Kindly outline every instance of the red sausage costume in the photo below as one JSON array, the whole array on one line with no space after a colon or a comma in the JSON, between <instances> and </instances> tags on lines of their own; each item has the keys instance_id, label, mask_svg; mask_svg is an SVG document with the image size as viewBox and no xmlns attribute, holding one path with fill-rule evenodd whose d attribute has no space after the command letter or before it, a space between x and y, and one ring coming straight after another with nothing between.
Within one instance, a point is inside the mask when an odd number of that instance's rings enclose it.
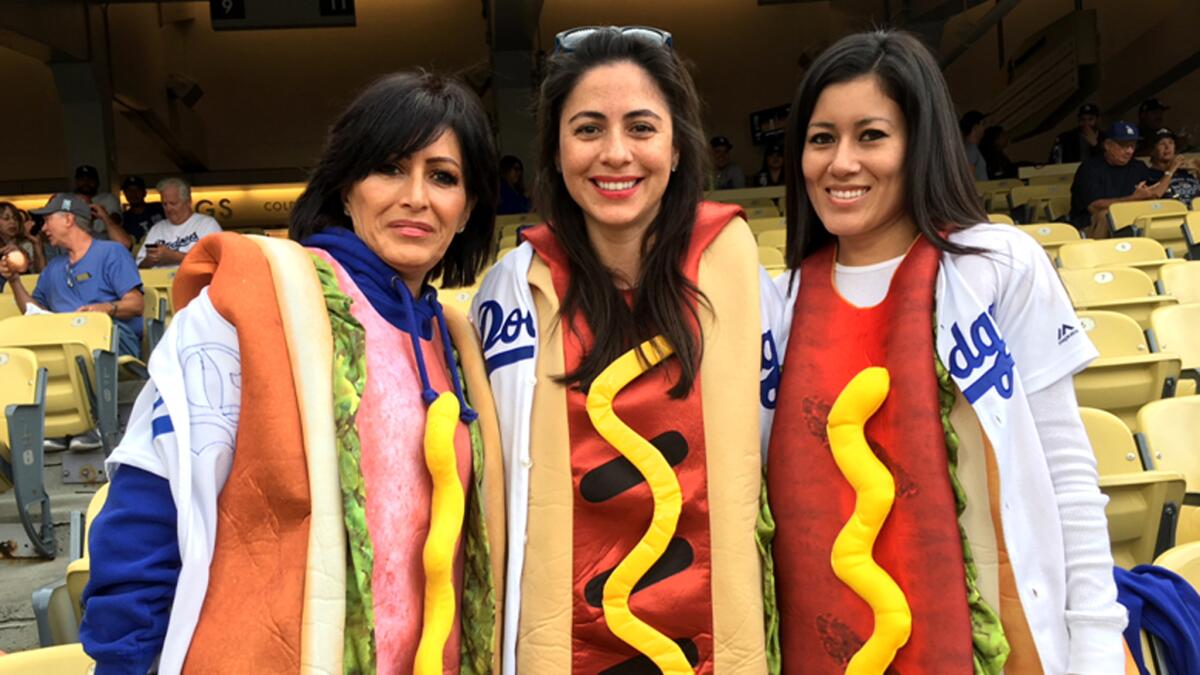
<instances>
[{"instance_id":1,"label":"red sausage costume","mask_svg":"<svg viewBox=\"0 0 1200 675\"><path fill-rule=\"evenodd\" d=\"M868 443L895 477L896 502L875 546L875 558L904 591L913 615L912 636L893 662L896 673L960 673L972 671L972 636L965 589L962 546L957 527L935 377L932 318L939 250L920 238L897 270L885 300L872 308L858 308L841 297L833 286L834 246L817 252L803 262L797 307L804 307L794 315L769 458L768 471L772 509L780 521L775 546L776 559L789 561L777 573L784 655L802 655L804 673L840 672L874 629L871 608L835 576L829 562L833 541L854 510L855 493L831 457L825 426L831 404L852 377L867 366L886 366L893 382L893 392L865 426ZM798 663L784 661L789 671Z\"/></svg>"},{"instance_id":2,"label":"red sausage costume","mask_svg":"<svg viewBox=\"0 0 1200 675\"><path fill-rule=\"evenodd\" d=\"M617 637L629 626L619 612L608 613L603 593L615 567L631 561L661 504L655 481L614 444L585 407L585 394L556 383L555 378L576 367L600 327L578 320L576 335L557 314L571 278L566 258L549 226L527 231L529 243L504 257L488 276L476 297L474 312L498 405L508 467L509 533L518 544L509 548L505 628L505 673L658 673L649 643ZM755 540L761 493L760 392L765 333L760 302L779 302L757 264L755 243L736 206L703 203L698 210L690 245L680 265L709 301L699 312L704 342L703 359L690 394L674 401L666 393L677 380L678 360L671 356L628 381L612 397L612 415L653 446L650 450L679 488L679 520L646 572L632 577L627 611L666 643L680 672L757 673L767 670L762 563Z\"/></svg>"}]
</instances>

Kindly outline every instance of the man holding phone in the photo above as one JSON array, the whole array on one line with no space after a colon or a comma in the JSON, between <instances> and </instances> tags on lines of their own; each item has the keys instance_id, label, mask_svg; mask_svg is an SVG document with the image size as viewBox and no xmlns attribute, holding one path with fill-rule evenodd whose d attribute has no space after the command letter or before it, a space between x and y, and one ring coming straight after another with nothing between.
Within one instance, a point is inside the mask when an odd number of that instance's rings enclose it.
<instances>
[{"instance_id":1,"label":"man holding phone","mask_svg":"<svg viewBox=\"0 0 1200 675\"><path fill-rule=\"evenodd\" d=\"M147 234L145 241L137 256L138 268L178 266L188 251L205 235L222 230L215 219L193 211L189 184L177 177L161 180L157 185L166 219L155 223Z\"/></svg>"}]
</instances>

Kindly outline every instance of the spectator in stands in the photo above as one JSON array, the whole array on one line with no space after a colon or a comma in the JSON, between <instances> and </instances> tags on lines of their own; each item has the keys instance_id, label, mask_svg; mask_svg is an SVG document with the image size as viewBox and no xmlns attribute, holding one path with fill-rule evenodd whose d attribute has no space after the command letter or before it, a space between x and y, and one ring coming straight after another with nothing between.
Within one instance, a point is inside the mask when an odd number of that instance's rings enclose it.
<instances>
[{"instance_id":1,"label":"spectator in stands","mask_svg":"<svg viewBox=\"0 0 1200 675\"><path fill-rule=\"evenodd\" d=\"M1154 133L1155 142L1150 159L1150 167L1158 172L1155 179L1157 183L1164 177L1169 181L1169 185L1162 196L1166 198L1179 200L1190 207L1194 199L1200 197L1200 169L1196 161L1187 159L1177 154L1176 137L1172 130L1162 128Z\"/></svg>"},{"instance_id":2,"label":"spectator in stands","mask_svg":"<svg viewBox=\"0 0 1200 675\"><path fill-rule=\"evenodd\" d=\"M38 273L44 268L45 264L44 252L41 243L37 237L30 234L30 229L23 218L22 211L10 202L0 201L0 248L6 248L10 245L15 245L25 253L29 261L28 273Z\"/></svg>"},{"instance_id":3,"label":"spectator in stands","mask_svg":"<svg viewBox=\"0 0 1200 675\"><path fill-rule=\"evenodd\" d=\"M1138 127L1124 121L1116 121L1110 128L1103 142L1103 154L1084 161L1076 171L1071 188L1071 208L1070 219L1073 225L1093 238L1105 238L1110 234L1107 219L1108 207L1113 203L1161 198L1169 186L1169 180L1159 180L1160 175L1140 161L1133 161L1135 148L1140 137Z\"/></svg>"},{"instance_id":4,"label":"spectator in stands","mask_svg":"<svg viewBox=\"0 0 1200 675\"><path fill-rule=\"evenodd\" d=\"M639 647L618 640L598 601L600 580L635 546L651 516L651 494L638 472L656 471L653 501L670 501L671 482L679 524L662 523L677 563L640 597L639 619L684 646L663 639L657 663L667 672L766 672L761 581L753 535L761 482L759 368L764 348L772 352L769 319L778 297L759 265L739 207L702 201L708 161L695 86L668 33L649 27L584 27L558 33L538 98L538 206L549 223L526 230L526 244L502 258L488 274L476 298L476 322L484 336L500 415L513 423L512 437L525 439L510 470L509 515L525 534L511 537L504 662L530 673L658 671ZM637 437L662 470L634 458ZM631 588L636 579L614 573L608 587ZM669 467L647 439L655 439L675 464ZM605 437L636 462L623 464Z\"/></svg>"},{"instance_id":5,"label":"spectator in stands","mask_svg":"<svg viewBox=\"0 0 1200 675\"><path fill-rule=\"evenodd\" d=\"M500 197L497 215L520 214L532 212L532 205L530 200L526 195L526 191L523 179L523 164L520 159L514 156L508 155L501 158L500 163L500 173L501 179L499 193Z\"/></svg>"},{"instance_id":6,"label":"spectator in stands","mask_svg":"<svg viewBox=\"0 0 1200 675\"><path fill-rule=\"evenodd\" d=\"M731 154L733 147L728 138L723 136L716 136L711 139L710 144L713 164L716 170L714 181L714 189L719 190L745 188L747 183L744 172L733 160Z\"/></svg>"},{"instance_id":7,"label":"spectator in stands","mask_svg":"<svg viewBox=\"0 0 1200 675\"><path fill-rule=\"evenodd\" d=\"M152 226L166 218L161 202L148 203L145 201L146 195L146 186L144 180L139 176L128 176L122 182L121 189L127 203L127 207L122 214L122 224L124 228L135 241L142 239Z\"/></svg>"},{"instance_id":8,"label":"spectator in stands","mask_svg":"<svg viewBox=\"0 0 1200 675\"><path fill-rule=\"evenodd\" d=\"M967 162L938 59L912 34L877 30L840 39L813 62L792 104L788 130L787 263L797 272L781 282L793 311L777 392L767 467L767 493L775 520L773 551L783 663L813 673L841 672L866 635L883 636L857 591L878 592L875 611L906 612L912 631L892 632L898 647L870 665L873 673L1122 673L1126 609L1118 604L1105 513L1093 453L1076 405L1072 376L1097 357L1051 264L1036 241L1009 226L989 223L963 165ZM863 556L873 557L896 584L859 575ZM885 485L895 487L895 499L872 504ZM883 587L908 599L888 606Z\"/></svg>"},{"instance_id":9,"label":"spectator in stands","mask_svg":"<svg viewBox=\"0 0 1200 675\"><path fill-rule=\"evenodd\" d=\"M209 234L221 231L221 227L215 219L210 216L194 212L191 199L190 184L178 178L168 178L160 181L157 185L166 219L158 222L151 227L137 256L138 267L142 268L179 266L188 251L192 249L201 238Z\"/></svg>"},{"instance_id":10,"label":"spectator in stands","mask_svg":"<svg viewBox=\"0 0 1200 675\"><path fill-rule=\"evenodd\" d=\"M784 184L784 149L781 141L776 141L769 144L764 155L761 170L754 177L754 186L758 187L777 186Z\"/></svg>"},{"instance_id":11,"label":"spectator in stands","mask_svg":"<svg viewBox=\"0 0 1200 675\"><path fill-rule=\"evenodd\" d=\"M60 193L53 196L44 207L30 211L33 216L42 220L41 229L51 243L64 249L66 254L48 261L37 282L32 294L21 284L19 276L1 262L0 272L12 285L15 300L20 311L27 314L30 304L41 310L53 312L101 312L113 317L119 329L119 352L139 357L141 350L142 316L143 302L140 279L129 252L113 242L94 239L91 233L91 208L80 195Z\"/></svg>"},{"instance_id":12,"label":"spectator in stands","mask_svg":"<svg viewBox=\"0 0 1200 675\"><path fill-rule=\"evenodd\" d=\"M1149 132L1166 127L1165 120L1165 112L1171 108L1156 98L1150 98L1145 100L1139 105L1138 114L1139 119L1138 123L1139 129ZM1146 156L1151 154L1155 141L1153 136L1148 136L1141 138L1136 150L1136 156Z\"/></svg>"},{"instance_id":13,"label":"spectator in stands","mask_svg":"<svg viewBox=\"0 0 1200 675\"><path fill-rule=\"evenodd\" d=\"M984 114L976 110L970 110L960 118L959 125L968 163L974 179L980 181L988 179L988 166L979 147L984 131L982 122Z\"/></svg>"},{"instance_id":14,"label":"spectator in stands","mask_svg":"<svg viewBox=\"0 0 1200 675\"><path fill-rule=\"evenodd\" d=\"M99 174L97 169L90 165L79 165L75 171L75 193L84 196L91 207L92 215L91 224L93 237L97 239L114 240L128 249L132 247L132 239L121 225L121 211L119 199L110 192L99 192Z\"/></svg>"},{"instance_id":15,"label":"spectator in stands","mask_svg":"<svg viewBox=\"0 0 1200 675\"><path fill-rule=\"evenodd\" d=\"M1078 127L1057 135L1050 157L1050 163L1070 163L1081 162L1098 154L1101 149L1100 143L1099 118L1100 112L1098 106L1093 103L1086 103L1078 109Z\"/></svg>"},{"instance_id":16,"label":"spectator in stands","mask_svg":"<svg viewBox=\"0 0 1200 675\"><path fill-rule=\"evenodd\" d=\"M991 180L1017 178L1019 173L1017 165L1008 158L1005 151L1009 142L1008 134L1002 126L996 125L988 127L984 132L980 144L980 151L986 162L988 169L988 178Z\"/></svg>"},{"instance_id":17,"label":"spectator in stands","mask_svg":"<svg viewBox=\"0 0 1200 675\"><path fill-rule=\"evenodd\" d=\"M487 116L472 90L457 81L426 73L390 75L367 87L334 123L321 156L291 214L290 236L305 246L222 233L202 239L178 271L174 297L185 302L149 363L150 379L134 407L124 439L109 459L111 491L89 534L91 562L80 641L98 665L97 673L145 673L161 654L157 672L178 673L186 660L189 672L460 673L477 672L498 672L504 544L504 470L494 409L473 327L460 313L443 312L429 278L450 287L471 286L490 259L499 165ZM312 637L330 648L306 650ZM176 200L163 193L169 219ZM466 402L460 368L472 399Z\"/></svg>"}]
</instances>

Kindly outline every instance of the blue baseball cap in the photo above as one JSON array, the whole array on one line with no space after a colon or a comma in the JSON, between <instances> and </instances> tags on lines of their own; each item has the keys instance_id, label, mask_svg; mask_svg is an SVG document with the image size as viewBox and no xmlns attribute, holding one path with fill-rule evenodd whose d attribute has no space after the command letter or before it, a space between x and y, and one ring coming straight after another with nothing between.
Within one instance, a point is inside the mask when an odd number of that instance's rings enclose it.
<instances>
[{"instance_id":1,"label":"blue baseball cap","mask_svg":"<svg viewBox=\"0 0 1200 675\"><path fill-rule=\"evenodd\" d=\"M1141 139L1137 125L1124 121L1117 121L1112 124L1107 135L1107 139L1119 142L1136 141Z\"/></svg>"}]
</instances>

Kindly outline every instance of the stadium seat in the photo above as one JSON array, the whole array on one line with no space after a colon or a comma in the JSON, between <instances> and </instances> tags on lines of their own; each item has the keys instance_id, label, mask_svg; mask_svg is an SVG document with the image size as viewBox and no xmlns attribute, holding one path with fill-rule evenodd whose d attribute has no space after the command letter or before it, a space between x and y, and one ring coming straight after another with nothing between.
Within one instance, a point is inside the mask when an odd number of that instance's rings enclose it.
<instances>
[{"instance_id":1,"label":"stadium seat","mask_svg":"<svg viewBox=\"0 0 1200 675\"><path fill-rule=\"evenodd\" d=\"M771 202L769 206L744 207L745 212L745 216L748 220L753 219L776 217L780 215L778 207Z\"/></svg>"},{"instance_id":2,"label":"stadium seat","mask_svg":"<svg viewBox=\"0 0 1200 675\"><path fill-rule=\"evenodd\" d=\"M1174 534L1185 489L1184 476L1176 472L1144 469L1143 458L1144 443L1135 442L1135 436L1119 418L1103 410L1084 407L1079 411L1096 458L1101 490L1110 498L1105 512L1109 523L1110 542L1116 564L1127 568L1151 562L1157 554L1174 544Z\"/></svg>"},{"instance_id":3,"label":"stadium seat","mask_svg":"<svg viewBox=\"0 0 1200 675\"><path fill-rule=\"evenodd\" d=\"M1143 406L1137 415L1139 426L1145 436L1156 468L1181 473L1186 478L1187 490L1177 532L1177 542L1181 544L1200 541L1200 453L1196 449L1197 438L1200 438L1200 396L1188 396L1154 401Z\"/></svg>"},{"instance_id":4,"label":"stadium seat","mask_svg":"<svg viewBox=\"0 0 1200 675\"><path fill-rule=\"evenodd\" d=\"M1016 179L1001 179L999 180L975 181L975 188L978 195L983 199L985 208L990 211L1008 210L1008 195L1011 190L1024 185L1023 181Z\"/></svg>"},{"instance_id":5,"label":"stadium seat","mask_svg":"<svg viewBox=\"0 0 1200 675\"><path fill-rule=\"evenodd\" d=\"M1081 324L1099 353L1099 357L1074 377L1074 386L1080 406L1100 408L1116 415L1131 429L1137 430L1137 411L1144 403L1173 395L1180 371L1180 356L1168 352L1152 353L1141 329L1131 318L1115 312L1086 311L1079 313Z\"/></svg>"},{"instance_id":6,"label":"stadium seat","mask_svg":"<svg viewBox=\"0 0 1200 675\"><path fill-rule=\"evenodd\" d=\"M1108 218L1111 230L1115 232L1129 226L1134 226L1134 234L1155 239L1163 243L1174 257L1184 258L1186 253L1186 245L1181 229L1187 210L1186 205L1176 200L1161 199L1155 200L1120 202L1110 205L1108 212Z\"/></svg>"},{"instance_id":7,"label":"stadium seat","mask_svg":"<svg viewBox=\"0 0 1200 675\"><path fill-rule=\"evenodd\" d=\"M1004 224L1013 225L1015 224L1012 217L1006 214L996 213L989 213L988 218L990 222Z\"/></svg>"},{"instance_id":8,"label":"stadium seat","mask_svg":"<svg viewBox=\"0 0 1200 675\"><path fill-rule=\"evenodd\" d=\"M1153 311L1151 315L1151 326L1159 347L1162 351L1177 353L1181 358L1181 378L1176 395L1195 394L1200 388L1200 311L1200 304L1189 303L1162 307Z\"/></svg>"},{"instance_id":9,"label":"stadium seat","mask_svg":"<svg viewBox=\"0 0 1200 675\"><path fill-rule=\"evenodd\" d=\"M81 645L76 643L13 653L0 657L0 675L28 675L32 673L39 675L90 675L94 670L95 665L92 659L85 654Z\"/></svg>"},{"instance_id":10,"label":"stadium seat","mask_svg":"<svg viewBox=\"0 0 1200 675\"><path fill-rule=\"evenodd\" d=\"M505 235L500 238L498 244L498 248L502 249L505 248L514 248L517 244L517 236L514 232L513 234Z\"/></svg>"},{"instance_id":11,"label":"stadium seat","mask_svg":"<svg viewBox=\"0 0 1200 675\"><path fill-rule=\"evenodd\" d=\"M79 628L83 617L82 594L90 577L90 550L88 544L88 535L108 496L109 483L105 483L93 494L85 513L72 512L69 544L71 560L68 564L64 578L41 587L33 593L33 609L37 624L40 644L44 647L77 642Z\"/></svg>"},{"instance_id":12,"label":"stadium seat","mask_svg":"<svg viewBox=\"0 0 1200 675\"><path fill-rule=\"evenodd\" d=\"M479 280L475 285L470 287L447 289L438 288L438 299L439 303L446 307L453 307L465 314L469 314L471 304L474 294L478 291L479 285Z\"/></svg>"},{"instance_id":13,"label":"stadium seat","mask_svg":"<svg viewBox=\"0 0 1200 675\"><path fill-rule=\"evenodd\" d=\"M1039 184L1044 180L1053 179L1063 175L1069 176L1073 177L1080 164L1079 162L1073 163L1051 164L1032 166L1023 166L1018 168L1019 178L1025 181L1030 185L1035 185Z\"/></svg>"},{"instance_id":14,"label":"stadium seat","mask_svg":"<svg viewBox=\"0 0 1200 675\"><path fill-rule=\"evenodd\" d=\"M783 254L778 248L767 246L758 246L758 253L759 261L765 268L781 268L785 266L785 262Z\"/></svg>"},{"instance_id":15,"label":"stadium seat","mask_svg":"<svg viewBox=\"0 0 1200 675\"><path fill-rule=\"evenodd\" d=\"M496 219L496 226L515 225L525 223L537 223L543 220L537 213L524 213L522 214L511 214L498 216Z\"/></svg>"},{"instance_id":16,"label":"stadium seat","mask_svg":"<svg viewBox=\"0 0 1200 675\"><path fill-rule=\"evenodd\" d=\"M1008 195L1009 211L1018 221L1035 223L1041 220L1053 221L1070 213L1070 186L1069 182L1065 184L1034 185L1015 187Z\"/></svg>"},{"instance_id":17,"label":"stadium seat","mask_svg":"<svg viewBox=\"0 0 1200 675\"><path fill-rule=\"evenodd\" d=\"M1191 542L1174 547L1163 553L1155 559L1154 564L1173 571L1195 588L1200 590L1200 542Z\"/></svg>"},{"instance_id":18,"label":"stadium seat","mask_svg":"<svg viewBox=\"0 0 1200 675\"><path fill-rule=\"evenodd\" d=\"M1161 281L1165 292L1174 297L1181 303L1191 303L1200 302L1200 261L1186 261L1164 268L1160 273Z\"/></svg>"},{"instance_id":19,"label":"stadium seat","mask_svg":"<svg viewBox=\"0 0 1200 675\"><path fill-rule=\"evenodd\" d=\"M1181 229L1187 258L1193 260L1200 260L1200 211L1193 211L1186 214Z\"/></svg>"},{"instance_id":20,"label":"stadium seat","mask_svg":"<svg viewBox=\"0 0 1200 675\"><path fill-rule=\"evenodd\" d=\"M1048 254L1052 261L1057 261L1059 248L1068 242L1075 242L1080 240L1079 231L1070 224L1049 222L1024 225L1018 225L1017 227L1034 238Z\"/></svg>"},{"instance_id":21,"label":"stadium seat","mask_svg":"<svg viewBox=\"0 0 1200 675\"><path fill-rule=\"evenodd\" d=\"M0 524L0 552L6 557L56 557L57 551L50 501L45 489L43 451L45 406L47 379L46 369L39 366L35 355L31 350L16 348L0 348L0 444L0 494L12 488L16 501L20 525Z\"/></svg>"},{"instance_id":22,"label":"stadium seat","mask_svg":"<svg viewBox=\"0 0 1200 675\"><path fill-rule=\"evenodd\" d=\"M1200 197L1197 197L1192 200L1191 205L1191 210L1196 211L1200 211Z\"/></svg>"},{"instance_id":23,"label":"stadium seat","mask_svg":"<svg viewBox=\"0 0 1200 675\"><path fill-rule=\"evenodd\" d=\"M116 327L109 316L101 313L62 313L29 315L0 321L0 346L26 348L34 352L39 365L46 368L48 373L45 406L45 435L52 438L79 435L94 429L99 429L105 457L113 449L117 434L117 380L120 361L114 349L117 342ZM91 468L99 472L100 466Z\"/></svg>"},{"instance_id":24,"label":"stadium seat","mask_svg":"<svg viewBox=\"0 0 1200 675\"><path fill-rule=\"evenodd\" d=\"M1131 267L1145 271L1152 281L1159 281L1160 271L1164 266L1183 264L1183 261L1169 259L1162 244L1155 240L1144 237L1123 238L1079 241L1065 244L1059 249L1058 257L1061 267L1065 269L1086 269L1116 266Z\"/></svg>"},{"instance_id":25,"label":"stadium seat","mask_svg":"<svg viewBox=\"0 0 1200 675\"><path fill-rule=\"evenodd\" d=\"M173 315L170 299L171 291L152 286L143 286L144 302L143 317L144 321L143 338L143 356L147 360L162 337Z\"/></svg>"},{"instance_id":26,"label":"stadium seat","mask_svg":"<svg viewBox=\"0 0 1200 675\"><path fill-rule=\"evenodd\" d=\"M1127 267L1108 267L1102 268L1077 270L1063 269L1058 271L1075 309L1118 311L1130 316L1144 329L1149 328L1149 317L1153 309L1178 302L1174 297L1158 294L1153 282L1145 272Z\"/></svg>"},{"instance_id":27,"label":"stadium seat","mask_svg":"<svg viewBox=\"0 0 1200 675\"><path fill-rule=\"evenodd\" d=\"M774 230L785 230L785 220L781 217L766 217L762 218L754 218L747 221L752 233L756 236L763 232Z\"/></svg>"},{"instance_id":28,"label":"stadium seat","mask_svg":"<svg viewBox=\"0 0 1200 675\"><path fill-rule=\"evenodd\" d=\"M786 244L786 231L782 230L770 230L758 234L758 245L761 247L769 247L779 249L781 252L785 250Z\"/></svg>"}]
</instances>

